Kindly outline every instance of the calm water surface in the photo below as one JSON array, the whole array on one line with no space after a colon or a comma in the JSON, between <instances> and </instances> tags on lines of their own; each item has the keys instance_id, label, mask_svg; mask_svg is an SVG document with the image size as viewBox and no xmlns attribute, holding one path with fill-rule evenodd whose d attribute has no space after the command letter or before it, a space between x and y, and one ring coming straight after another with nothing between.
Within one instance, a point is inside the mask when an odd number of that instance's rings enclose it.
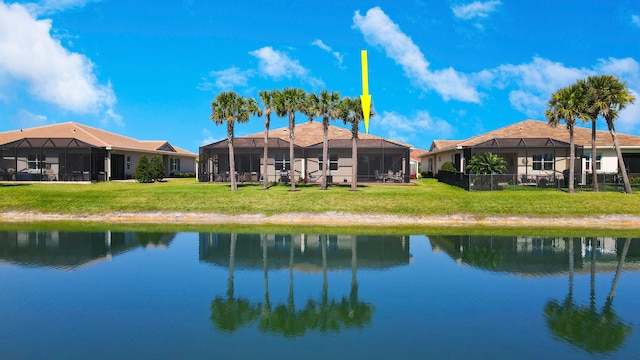
<instances>
[{"instance_id":1,"label":"calm water surface","mask_svg":"<svg viewBox=\"0 0 640 360\"><path fill-rule=\"evenodd\" d=\"M233 359L444 359L530 359L635 358L640 352L640 239L459 236L344 236L309 234L236 234L31 231L0 233L0 359L110 359L119 358L186 359L214 358Z\"/></svg>"}]
</instances>

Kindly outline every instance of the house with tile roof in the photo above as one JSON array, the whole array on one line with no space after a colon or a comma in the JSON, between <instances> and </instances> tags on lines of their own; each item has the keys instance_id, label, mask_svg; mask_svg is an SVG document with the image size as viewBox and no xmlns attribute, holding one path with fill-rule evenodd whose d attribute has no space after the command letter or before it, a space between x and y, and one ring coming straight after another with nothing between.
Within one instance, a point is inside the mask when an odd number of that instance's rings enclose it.
<instances>
[{"instance_id":1,"label":"house with tile roof","mask_svg":"<svg viewBox=\"0 0 640 360\"><path fill-rule=\"evenodd\" d=\"M235 169L239 181L257 181L265 175L271 182L288 182L291 178L291 171L293 167L293 180L305 179L312 183L321 183L323 126L321 122L296 123L294 144L295 164L291 167L289 153L289 128L285 127L269 131L267 173L262 175L264 132L234 138ZM364 133L359 133L357 167L358 181L372 181L381 180L376 175L392 173L400 177L402 182L409 182L410 157L411 145ZM327 181L334 183L351 182L352 161L351 152L351 130L330 124L328 133L329 163ZM200 147L200 166L199 177L200 181L229 181L228 141L226 139Z\"/></svg>"},{"instance_id":2,"label":"house with tile roof","mask_svg":"<svg viewBox=\"0 0 640 360\"><path fill-rule=\"evenodd\" d=\"M546 121L526 120L464 140L434 140L428 152L420 157L422 170L436 175L446 161L451 161L459 172L465 172L466 162L476 154L490 152L504 158L507 164L507 174L514 174L525 177L552 176L562 175L564 170L568 170L570 149L568 129L562 125L551 127ZM591 174L591 129L580 127L574 127L574 137L576 152L576 176L578 181L584 183L587 173ZM618 173L618 163L611 135L608 131L597 131L596 140L597 156L595 165L597 173ZM618 139L628 173L640 175L640 136L622 134L618 134Z\"/></svg>"},{"instance_id":3,"label":"house with tile roof","mask_svg":"<svg viewBox=\"0 0 640 360\"><path fill-rule=\"evenodd\" d=\"M195 173L197 155L188 151L172 145L167 141L147 141L135 139L74 122L61 123L17 130L0 133L0 180L61 181L99 181L129 179L134 177L135 169L141 156L145 155L149 158L156 154L161 155L167 172L166 177L178 173Z\"/></svg>"}]
</instances>

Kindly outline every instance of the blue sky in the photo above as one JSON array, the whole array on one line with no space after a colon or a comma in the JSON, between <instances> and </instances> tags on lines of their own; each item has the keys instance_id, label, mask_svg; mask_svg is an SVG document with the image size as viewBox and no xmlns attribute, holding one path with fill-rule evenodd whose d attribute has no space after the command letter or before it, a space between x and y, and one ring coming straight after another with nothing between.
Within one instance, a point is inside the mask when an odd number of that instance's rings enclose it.
<instances>
[{"instance_id":1,"label":"blue sky","mask_svg":"<svg viewBox=\"0 0 640 360\"><path fill-rule=\"evenodd\" d=\"M227 129L210 121L210 103L220 91L230 90L257 98L258 90L295 87L315 92L326 89L348 96L361 95L361 50L368 50L369 88L377 116L371 119L369 133L389 137L427 150L434 139L463 139L526 119L542 119L550 93L589 75L611 73L625 81L639 102L623 111L616 125L619 132L640 134L640 1L579 0L394 1L219 1L179 0L135 1L45 0L38 2L0 1L0 131L68 121L75 121L144 140L169 140L172 144L196 152L200 145L225 138ZM235 127L237 137L263 130L263 119L257 118ZM272 128L286 126L286 119L274 118ZM297 115L298 123L308 121L303 115Z\"/></svg>"}]
</instances>

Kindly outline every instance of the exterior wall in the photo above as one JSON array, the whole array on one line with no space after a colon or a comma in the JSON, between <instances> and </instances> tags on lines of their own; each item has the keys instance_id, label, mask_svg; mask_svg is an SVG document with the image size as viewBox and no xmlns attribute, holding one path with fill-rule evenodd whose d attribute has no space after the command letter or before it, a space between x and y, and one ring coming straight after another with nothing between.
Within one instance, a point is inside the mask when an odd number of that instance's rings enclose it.
<instances>
[{"instance_id":1,"label":"exterior wall","mask_svg":"<svg viewBox=\"0 0 640 360\"><path fill-rule=\"evenodd\" d=\"M533 154L553 153L553 148L531 148L525 149L521 148L511 149L505 148L498 152L494 152L499 156L505 157L512 154L514 155L514 163L511 169L516 169L515 173L519 175L544 175L561 174L564 170L568 169L569 164L569 160L565 153L569 151L568 149L558 149L554 157L554 169L550 170L533 170ZM460 154L461 158L461 162L459 171L464 172L469 159L465 159L462 151L456 150L452 150L432 154L421 157L421 165L422 171L432 171L434 175L438 173L444 163L448 161L455 162L455 155ZM479 150L475 153L483 153L483 150ZM432 168L428 168L431 160ZM584 158L582 167L584 170Z\"/></svg>"},{"instance_id":2,"label":"exterior wall","mask_svg":"<svg viewBox=\"0 0 640 360\"><path fill-rule=\"evenodd\" d=\"M169 177L171 173L196 173L196 162L194 157L175 155L160 154L163 160L166 172L165 171L165 176ZM112 155L124 155L124 171L126 179L135 179L135 170L141 158L144 154L150 162L155 153L133 152L121 151L111 151ZM171 158L176 158L180 159L180 167L178 171L172 171L171 166ZM112 171L109 167L107 171ZM130 159L130 163L126 160Z\"/></svg>"},{"instance_id":3,"label":"exterior wall","mask_svg":"<svg viewBox=\"0 0 640 360\"><path fill-rule=\"evenodd\" d=\"M431 172L436 175L441 168L444 163L448 161L454 162L456 153L462 155L462 152L458 150L452 150L448 151L444 151L421 157L421 167L422 171ZM432 168L433 169L429 170L429 159L433 160L432 161ZM465 165L466 167L465 161L461 161L461 166L463 169Z\"/></svg>"},{"instance_id":4,"label":"exterior wall","mask_svg":"<svg viewBox=\"0 0 640 360\"><path fill-rule=\"evenodd\" d=\"M327 172L328 179L330 179L332 183L340 183L347 182L351 182L352 166L351 149L329 149L328 154L329 156L334 155L338 155L338 169L334 170L328 169ZM320 167L320 163L319 159L322 155L322 149L312 149L307 151L306 166L306 172L308 180L315 183L321 183L322 170Z\"/></svg>"}]
</instances>

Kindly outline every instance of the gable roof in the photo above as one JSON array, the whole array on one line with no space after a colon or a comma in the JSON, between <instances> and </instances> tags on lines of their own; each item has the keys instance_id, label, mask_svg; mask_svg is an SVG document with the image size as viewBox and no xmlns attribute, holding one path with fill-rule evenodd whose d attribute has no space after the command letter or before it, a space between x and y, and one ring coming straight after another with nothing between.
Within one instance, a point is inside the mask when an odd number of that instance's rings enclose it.
<instances>
[{"instance_id":1,"label":"gable roof","mask_svg":"<svg viewBox=\"0 0 640 360\"><path fill-rule=\"evenodd\" d=\"M545 139L551 139L569 143L569 132L563 124L556 127L549 126L547 122L535 120L525 120L520 122L464 140L434 140L431 147L430 152L436 152L454 149L458 147L467 147L474 146L495 139L528 139L532 138ZM577 126L574 129L574 136L575 144L587 148L591 148L591 129ZM617 133L618 141L621 147L629 146L640 147L640 136ZM613 147L613 141L609 132L598 130L596 137L596 147Z\"/></svg>"},{"instance_id":2,"label":"gable roof","mask_svg":"<svg viewBox=\"0 0 640 360\"><path fill-rule=\"evenodd\" d=\"M306 147L322 143L323 141L323 127L322 122L315 121L296 124L294 135L295 135L294 144L302 147ZM329 125L328 132L328 138L331 140L351 140L351 130L333 125ZM361 132L358 132L358 140L383 140L398 145L406 147L412 147L411 145L397 141ZM269 130L269 137L279 138L285 141L289 141L289 126L285 127ZM241 137L242 138L264 138L264 132L253 134Z\"/></svg>"},{"instance_id":3,"label":"gable roof","mask_svg":"<svg viewBox=\"0 0 640 360\"><path fill-rule=\"evenodd\" d=\"M74 122L61 123L4 132L0 133L0 144L4 144L27 138L73 138L88 144L98 147L103 147L109 149L134 150L148 152L158 152L173 153L190 156L196 156L196 154L178 147L173 146L166 141L142 141Z\"/></svg>"}]
</instances>

